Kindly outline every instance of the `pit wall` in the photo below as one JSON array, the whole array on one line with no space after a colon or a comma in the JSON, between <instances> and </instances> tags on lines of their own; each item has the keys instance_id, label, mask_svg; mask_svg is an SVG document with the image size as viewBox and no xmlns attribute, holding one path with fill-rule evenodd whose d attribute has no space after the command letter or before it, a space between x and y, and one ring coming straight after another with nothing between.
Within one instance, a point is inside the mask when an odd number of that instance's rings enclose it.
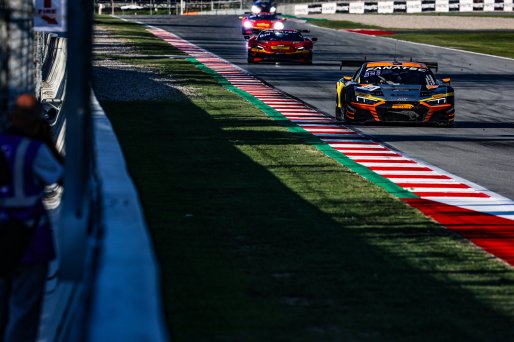
<instances>
[{"instance_id":1,"label":"pit wall","mask_svg":"<svg viewBox=\"0 0 514 342\"><path fill-rule=\"evenodd\" d=\"M387 0L381 1L377 0L367 1L352 1L330 2L320 2L305 4L286 4L278 6L278 11L284 14L298 16L305 16L315 14L354 14L377 13L383 14L400 13L419 13L442 12L513 12L513 0L397 0L391 1Z\"/></svg>"}]
</instances>

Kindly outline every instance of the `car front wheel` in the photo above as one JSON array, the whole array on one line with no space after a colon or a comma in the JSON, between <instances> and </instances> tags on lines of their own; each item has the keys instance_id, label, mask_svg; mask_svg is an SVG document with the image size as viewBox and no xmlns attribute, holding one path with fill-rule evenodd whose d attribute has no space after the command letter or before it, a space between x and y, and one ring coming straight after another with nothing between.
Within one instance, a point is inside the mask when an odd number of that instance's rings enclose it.
<instances>
[{"instance_id":1,"label":"car front wheel","mask_svg":"<svg viewBox=\"0 0 514 342\"><path fill-rule=\"evenodd\" d=\"M254 58L251 54L252 53L248 52L248 56L247 59L248 63L252 64L255 63L255 59Z\"/></svg>"}]
</instances>

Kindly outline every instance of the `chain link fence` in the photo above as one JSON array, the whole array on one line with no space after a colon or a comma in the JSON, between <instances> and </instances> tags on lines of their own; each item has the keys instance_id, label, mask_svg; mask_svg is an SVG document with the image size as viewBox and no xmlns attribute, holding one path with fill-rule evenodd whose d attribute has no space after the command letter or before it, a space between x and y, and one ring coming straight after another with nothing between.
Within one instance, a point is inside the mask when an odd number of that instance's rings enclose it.
<instances>
[{"instance_id":1,"label":"chain link fence","mask_svg":"<svg viewBox=\"0 0 514 342\"><path fill-rule=\"evenodd\" d=\"M6 113L9 111L15 99L19 94L28 92L34 93L39 97L42 75L42 66L45 50L45 38L46 34L33 31L33 2L25 0L0 0L0 128L5 128L5 123Z\"/></svg>"}]
</instances>

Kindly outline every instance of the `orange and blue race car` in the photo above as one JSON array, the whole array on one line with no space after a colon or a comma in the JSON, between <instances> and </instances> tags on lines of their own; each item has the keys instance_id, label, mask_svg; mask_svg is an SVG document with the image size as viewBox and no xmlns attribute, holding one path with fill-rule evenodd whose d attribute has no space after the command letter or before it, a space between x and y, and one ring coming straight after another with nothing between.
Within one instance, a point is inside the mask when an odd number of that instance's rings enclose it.
<instances>
[{"instance_id":1,"label":"orange and blue race car","mask_svg":"<svg viewBox=\"0 0 514 342\"><path fill-rule=\"evenodd\" d=\"M310 31L304 30L277 30L273 29L264 31L255 36L244 36L248 40L248 63L254 63L266 61L296 61L305 64L312 64L313 56L313 43L318 38L307 38L301 34Z\"/></svg>"},{"instance_id":2,"label":"orange and blue race car","mask_svg":"<svg viewBox=\"0 0 514 342\"><path fill-rule=\"evenodd\" d=\"M278 17L276 14L268 13L262 13L258 14L253 14L246 16L240 18L242 22L242 34L247 35L258 34L261 30L276 29L284 29L284 24L285 18Z\"/></svg>"},{"instance_id":3,"label":"orange and blue race car","mask_svg":"<svg viewBox=\"0 0 514 342\"><path fill-rule=\"evenodd\" d=\"M336 82L337 94L335 115L337 120L353 123L404 122L414 123L431 124L448 127L453 126L455 114L454 103L454 90L450 85L450 78L436 79L431 69L437 70L437 63L404 61L368 61L342 60L340 68L354 66L360 67L353 76L345 76Z\"/></svg>"}]
</instances>

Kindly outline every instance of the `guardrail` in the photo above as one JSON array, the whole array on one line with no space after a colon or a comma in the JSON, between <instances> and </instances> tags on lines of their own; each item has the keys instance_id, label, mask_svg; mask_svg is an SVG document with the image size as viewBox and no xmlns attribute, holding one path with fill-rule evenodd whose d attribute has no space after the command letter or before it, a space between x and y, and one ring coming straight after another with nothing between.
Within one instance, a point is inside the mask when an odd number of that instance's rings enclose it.
<instances>
[{"instance_id":1,"label":"guardrail","mask_svg":"<svg viewBox=\"0 0 514 342\"><path fill-rule=\"evenodd\" d=\"M513 12L513 0L373 0L371 1L353 0L351 1L325 2L308 3L310 4L279 5L279 11L285 14L300 16L315 14L331 14L346 13L355 14L378 13L388 14L393 13L414 13L437 12Z\"/></svg>"}]
</instances>

